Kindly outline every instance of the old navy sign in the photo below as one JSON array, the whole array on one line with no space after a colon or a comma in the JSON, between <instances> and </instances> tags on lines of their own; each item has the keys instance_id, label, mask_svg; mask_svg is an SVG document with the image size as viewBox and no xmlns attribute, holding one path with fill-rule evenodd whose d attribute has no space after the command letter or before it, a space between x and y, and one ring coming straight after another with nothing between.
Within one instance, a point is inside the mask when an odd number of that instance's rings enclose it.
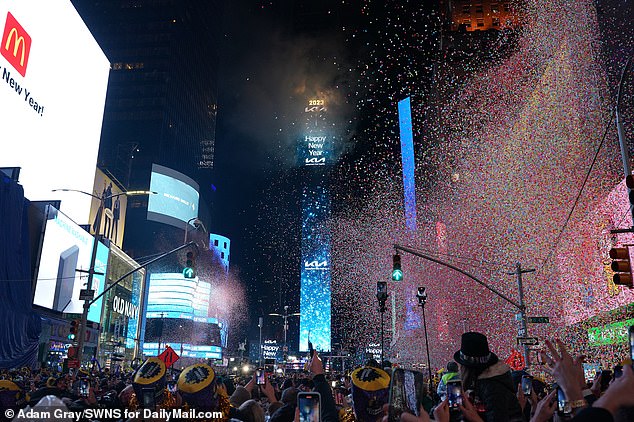
<instances>
[{"instance_id":1,"label":"old navy sign","mask_svg":"<svg viewBox=\"0 0 634 422\"><path fill-rule=\"evenodd\" d=\"M2 39L2 45L1 52L3 57L24 77L26 73L31 45L31 38L29 35L11 13L8 11Z\"/></svg>"},{"instance_id":2,"label":"old navy sign","mask_svg":"<svg viewBox=\"0 0 634 422\"><path fill-rule=\"evenodd\" d=\"M133 319L137 319L139 311L139 307L117 296L114 296L112 304L112 309L113 311Z\"/></svg>"}]
</instances>

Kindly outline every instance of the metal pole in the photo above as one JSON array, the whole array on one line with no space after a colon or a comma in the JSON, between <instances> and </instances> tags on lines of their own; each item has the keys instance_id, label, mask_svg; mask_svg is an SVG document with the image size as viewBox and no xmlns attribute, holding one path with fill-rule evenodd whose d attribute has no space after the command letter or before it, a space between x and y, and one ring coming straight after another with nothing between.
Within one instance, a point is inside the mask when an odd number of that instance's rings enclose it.
<instances>
[{"instance_id":1,"label":"metal pole","mask_svg":"<svg viewBox=\"0 0 634 422\"><path fill-rule=\"evenodd\" d=\"M259 325L258 323L259 329L259 365L261 368L262 364L262 333L263 317L259 317Z\"/></svg>"},{"instance_id":2,"label":"metal pole","mask_svg":"<svg viewBox=\"0 0 634 422\"><path fill-rule=\"evenodd\" d=\"M433 391L433 381L431 365L429 347L428 342L428 338L426 325L425 308L425 302L421 302L421 305L423 316L424 332L426 349L427 357L428 368L429 378L429 383L430 391Z\"/></svg>"},{"instance_id":3,"label":"metal pole","mask_svg":"<svg viewBox=\"0 0 634 422\"><path fill-rule=\"evenodd\" d=\"M394 244L394 248L411 254L453 269L470 278L490 291L514 306L519 309L523 308L521 305L495 289L475 276L455 266L438 259L434 258L408 247L396 244Z\"/></svg>"},{"instance_id":4,"label":"metal pole","mask_svg":"<svg viewBox=\"0 0 634 422\"><path fill-rule=\"evenodd\" d=\"M79 328L78 347L77 346L78 354L78 359L80 363L82 362L84 353L85 334L87 327L87 317L91 303L90 299L84 299L83 310ZM92 290L92 283L95 272L96 258L99 241L98 238L98 234L101 221L101 217L99 215L97 232L94 236L93 244L93 248L91 256L90 267L88 271L87 290Z\"/></svg>"},{"instance_id":5,"label":"metal pole","mask_svg":"<svg viewBox=\"0 0 634 422\"><path fill-rule=\"evenodd\" d=\"M631 174L630 159L627 142L624 131L619 111L621 97L621 93L624 82L626 72L632 59L628 59L622 71L618 89L615 110L615 119L619 141L624 172L626 180ZM630 207L630 211L634 228L634 207Z\"/></svg>"},{"instance_id":6,"label":"metal pole","mask_svg":"<svg viewBox=\"0 0 634 422\"><path fill-rule=\"evenodd\" d=\"M521 267L521 263L517 261L516 266L516 272L508 274L515 274L517 278L518 288L519 292L520 310L520 327L518 331L518 337L524 337L528 336L527 325L526 309L524 301L524 296L522 278L522 273L527 273L536 271L533 269L527 269L523 270ZM526 366L530 366L528 345L524 344L523 347L523 354Z\"/></svg>"},{"instance_id":7,"label":"metal pole","mask_svg":"<svg viewBox=\"0 0 634 422\"><path fill-rule=\"evenodd\" d=\"M380 360L381 368L383 368L384 356L384 307L381 307L381 358Z\"/></svg>"}]
</instances>

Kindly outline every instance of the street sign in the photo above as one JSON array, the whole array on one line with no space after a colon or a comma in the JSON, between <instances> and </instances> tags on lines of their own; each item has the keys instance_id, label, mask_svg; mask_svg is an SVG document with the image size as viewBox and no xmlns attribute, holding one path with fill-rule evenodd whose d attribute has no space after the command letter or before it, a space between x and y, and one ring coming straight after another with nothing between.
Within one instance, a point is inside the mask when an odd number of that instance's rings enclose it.
<instances>
[{"instance_id":1,"label":"street sign","mask_svg":"<svg viewBox=\"0 0 634 422\"><path fill-rule=\"evenodd\" d=\"M527 320L528 323L549 323L549 317L528 317Z\"/></svg>"},{"instance_id":2,"label":"street sign","mask_svg":"<svg viewBox=\"0 0 634 422\"><path fill-rule=\"evenodd\" d=\"M81 290L80 291L79 300L91 300L94 298L95 290L87 289L83 289Z\"/></svg>"},{"instance_id":3,"label":"street sign","mask_svg":"<svg viewBox=\"0 0 634 422\"><path fill-rule=\"evenodd\" d=\"M162 360L165 364L166 368L168 368L179 359L179 355L169 346L166 346L165 350L159 355L158 354L158 358Z\"/></svg>"},{"instance_id":4,"label":"street sign","mask_svg":"<svg viewBox=\"0 0 634 422\"><path fill-rule=\"evenodd\" d=\"M520 345L537 345L540 343L539 342L538 338L534 337L517 337L517 344Z\"/></svg>"},{"instance_id":5,"label":"street sign","mask_svg":"<svg viewBox=\"0 0 634 422\"><path fill-rule=\"evenodd\" d=\"M527 333L527 330L524 328L519 328L518 331L518 337L525 337Z\"/></svg>"}]
</instances>

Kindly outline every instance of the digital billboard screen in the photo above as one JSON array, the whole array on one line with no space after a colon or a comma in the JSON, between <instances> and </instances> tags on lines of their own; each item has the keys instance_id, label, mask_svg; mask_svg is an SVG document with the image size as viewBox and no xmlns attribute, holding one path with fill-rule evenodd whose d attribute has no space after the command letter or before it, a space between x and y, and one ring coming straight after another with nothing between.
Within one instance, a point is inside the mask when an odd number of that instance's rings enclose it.
<instances>
[{"instance_id":1,"label":"digital billboard screen","mask_svg":"<svg viewBox=\"0 0 634 422\"><path fill-rule=\"evenodd\" d=\"M46 224L34 295L33 304L41 307L68 314L82 314L84 302L79 299L80 290L85 288L87 274L76 270L82 270L87 271L90 267L94 238L60 211L49 205L46 211ZM92 288L95 292L95 297L102 293L104 289L109 249L99 241L94 270L103 274L94 274ZM90 307L88 317L89 321L100 322L102 303L101 298Z\"/></svg>"},{"instance_id":2,"label":"digital billboard screen","mask_svg":"<svg viewBox=\"0 0 634 422\"><path fill-rule=\"evenodd\" d=\"M110 67L108 60L69 0L5 0L0 3L0 32L2 39L0 46L0 108L2 114L0 167L21 167L20 182L24 187L26 197L32 200L62 200L61 209L75 221L83 224L88 222L90 199L88 195L51 191L63 188L92 192Z\"/></svg>"},{"instance_id":3,"label":"digital billboard screen","mask_svg":"<svg viewBox=\"0 0 634 422\"><path fill-rule=\"evenodd\" d=\"M149 196L147 218L150 220L175 226L175 227L184 228L186 223L198 217L199 193L199 185L189 177L183 174L169 168L154 164L152 170L150 184L150 190L158 193Z\"/></svg>"},{"instance_id":4,"label":"digital billboard screen","mask_svg":"<svg viewBox=\"0 0 634 422\"><path fill-rule=\"evenodd\" d=\"M127 206L127 197L114 181L97 168L94 179L94 189L93 194L98 198L92 198L89 217L90 231L91 234L99 234L110 240L120 248L122 248ZM105 198L103 204L99 198Z\"/></svg>"}]
</instances>

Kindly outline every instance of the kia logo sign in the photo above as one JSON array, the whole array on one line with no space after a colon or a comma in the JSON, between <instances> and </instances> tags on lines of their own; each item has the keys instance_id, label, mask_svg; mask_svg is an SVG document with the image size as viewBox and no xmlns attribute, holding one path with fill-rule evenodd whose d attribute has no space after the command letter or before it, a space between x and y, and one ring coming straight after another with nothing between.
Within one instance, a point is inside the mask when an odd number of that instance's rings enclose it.
<instances>
[{"instance_id":1,"label":"kia logo sign","mask_svg":"<svg viewBox=\"0 0 634 422\"><path fill-rule=\"evenodd\" d=\"M319 270L327 270L329 269L328 262L325 260L320 262L316 260L312 260L314 261L305 261L304 264L304 268L306 271Z\"/></svg>"},{"instance_id":2,"label":"kia logo sign","mask_svg":"<svg viewBox=\"0 0 634 422\"><path fill-rule=\"evenodd\" d=\"M26 73L31 44L31 38L29 35L10 12L8 12L5 25L0 49L3 57L24 77Z\"/></svg>"}]
</instances>

